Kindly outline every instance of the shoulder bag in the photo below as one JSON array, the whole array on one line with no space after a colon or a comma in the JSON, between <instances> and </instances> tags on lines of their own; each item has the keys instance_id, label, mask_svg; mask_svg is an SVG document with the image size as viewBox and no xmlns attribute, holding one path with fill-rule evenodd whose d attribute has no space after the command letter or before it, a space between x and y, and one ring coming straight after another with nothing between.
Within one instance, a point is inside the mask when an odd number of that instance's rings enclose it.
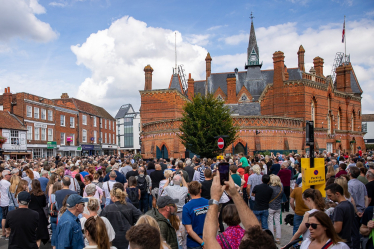
<instances>
[{"instance_id":1,"label":"shoulder bag","mask_svg":"<svg viewBox=\"0 0 374 249\"><path fill-rule=\"evenodd\" d=\"M219 233L219 237L223 245L223 249L232 249L226 238L223 233Z\"/></svg>"},{"instance_id":2,"label":"shoulder bag","mask_svg":"<svg viewBox=\"0 0 374 249\"><path fill-rule=\"evenodd\" d=\"M282 193L283 189L281 186L281 189L277 196L269 202L269 204L275 200L275 198L276 200L278 196Z\"/></svg>"}]
</instances>

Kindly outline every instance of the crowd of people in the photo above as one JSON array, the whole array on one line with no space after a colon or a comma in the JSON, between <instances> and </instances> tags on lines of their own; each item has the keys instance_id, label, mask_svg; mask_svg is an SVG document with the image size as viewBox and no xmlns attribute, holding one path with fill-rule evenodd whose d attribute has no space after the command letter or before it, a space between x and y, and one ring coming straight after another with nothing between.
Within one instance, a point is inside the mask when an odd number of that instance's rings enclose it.
<instances>
[{"instance_id":1,"label":"crowd of people","mask_svg":"<svg viewBox=\"0 0 374 249\"><path fill-rule=\"evenodd\" d=\"M219 159L204 158L135 160L132 155L121 156L57 157L17 160L0 160L0 198L2 238L9 241L9 248L37 248L48 242L56 249L81 249L85 248L112 249L201 249L220 248L227 249L248 248L271 249L281 243L281 233L282 213L292 211L293 236L289 242L300 240L300 248L373 249L374 163L370 153L360 153L353 155L322 152L315 157L324 158L326 167L326 198L316 189L302 189L301 155L292 153L288 155L279 154L247 156L240 154ZM218 169L221 162L229 163L230 176L228 181L221 183Z\"/></svg>"}]
</instances>

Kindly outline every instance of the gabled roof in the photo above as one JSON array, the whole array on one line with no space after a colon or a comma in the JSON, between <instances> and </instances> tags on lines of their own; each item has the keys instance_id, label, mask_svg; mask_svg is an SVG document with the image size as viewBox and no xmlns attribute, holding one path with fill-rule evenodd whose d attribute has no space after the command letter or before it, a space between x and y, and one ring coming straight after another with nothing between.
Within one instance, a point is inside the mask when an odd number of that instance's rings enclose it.
<instances>
[{"instance_id":1,"label":"gabled roof","mask_svg":"<svg viewBox=\"0 0 374 249\"><path fill-rule=\"evenodd\" d=\"M122 106L121 107L117 113L115 117L115 119L126 117L124 116L129 113L133 113L136 114L136 113L133 108L131 104L126 104Z\"/></svg>"},{"instance_id":2,"label":"gabled roof","mask_svg":"<svg viewBox=\"0 0 374 249\"><path fill-rule=\"evenodd\" d=\"M27 130L27 129L17 117L11 114L7 111L0 111L0 128L4 129L21 130Z\"/></svg>"},{"instance_id":3,"label":"gabled roof","mask_svg":"<svg viewBox=\"0 0 374 249\"><path fill-rule=\"evenodd\" d=\"M184 93L183 88L181 82L181 81L178 74L173 74L170 81L169 88L169 89L173 89L173 88L178 90L179 91L183 94Z\"/></svg>"}]
</instances>

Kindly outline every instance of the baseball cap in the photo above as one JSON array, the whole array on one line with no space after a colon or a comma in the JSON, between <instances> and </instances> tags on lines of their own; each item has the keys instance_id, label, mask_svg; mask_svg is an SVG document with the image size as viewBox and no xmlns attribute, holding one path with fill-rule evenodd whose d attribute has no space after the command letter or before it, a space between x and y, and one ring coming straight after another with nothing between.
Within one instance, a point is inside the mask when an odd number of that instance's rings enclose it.
<instances>
[{"instance_id":1,"label":"baseball cap","mask_svg":"<svg viewBox=\"0 0 374 249\"><path fill-rule=\"evenodd\" d=\"M21 205L28 205L31 200L31 196L28 192L24 191L23 191L19 193L17 197L18 200Z\"/></svg>"},{"instance_id":2,"label":"baseball cap","mask_svg":"<svg viewBox=\"0 0 374 249\"><path fill-rule=\"evenodd\" d=\"M69 208L73 207L78 204L88 202L88 198L84 198L77 194L73 194L69 196L66 203Z\"/></svg>"},{"instance_id":3,"label":"baseball cap","mask_svg":"<svg viewBox=\"0 0 374 249\"><path fill-rule=\"evenodd\" d=\"M157 203L158 208L162 208L166 206L171 204L175 204L179 202L179 200L177 199L172 199L171 197L167 196L162 196L158 198Z\"/></svg>"}]
</instances>

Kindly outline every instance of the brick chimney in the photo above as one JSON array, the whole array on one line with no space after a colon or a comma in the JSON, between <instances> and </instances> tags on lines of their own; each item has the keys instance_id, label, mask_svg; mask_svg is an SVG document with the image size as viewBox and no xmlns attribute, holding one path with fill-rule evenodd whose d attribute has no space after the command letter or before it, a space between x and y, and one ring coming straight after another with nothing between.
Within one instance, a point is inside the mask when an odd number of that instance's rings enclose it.
<instances>
[{"instance_id":1,"label":"brick chimney","mask_svg":"<svg viewBox=\"0 0 374 249\"><path fill-rule=\"evenodd\" d=\"M284 59L285 57L283 52L279 51L278 51L273 54L274 73L273 80L273 87L282 87L285 79Z\"/></svg>"},{"instance_id":2,"label":"brick chimney","mask_svg":"<svg viewBox=\"0 0 374 249\"><path fill-rule=\"evenodd\" d=\"M152 90L152 75L153 69L149 64L144 68L145 76L145 85L144 90Z\"/></svg>"},{"instance_id":3,"label":"brick chimney","mask_svg":"<svg viewBox=\"0 0 374 249\"><path fill-rule=\"evenodd\" d=\"M193 99L194 95L194 80L195 79L191 78L191 73L189 73L189 77L187 82L188 84L188 97L191 101Z\"/></svg>"},{"instance_id":4,"label":"brick chimney","mask_svg":"<svg viewBox=\"0 0 374 249\"><path fill-rule=\"evenodd\" d=\"M285 80L289 80L289 74L287 70L287 66L285 64L284 70Z\"/></svg>"},{"instance_id":5,"label":"brick chimney","mask_svg":"<svg viewBox=\"0 0 374 249\"><path fill-rule=\"evenodd\" d=\"M314 67L315 71L316 69L316 75L319 76L324 77L323 73L323 69L324 59L323 59L320 57L316 57L313 59Z\"/></svg>"},{"instance_id":6,"label":"brick chimney","mask_svg":"<svg viewBox=\"0 0 374 249\"><path fill-rule=\"evenodd\" d=\"M351 75L352 67L350 63L344 65L344 64L336 68L336 80L337 90L340 91L350 93L352 93L351 84Z\"/></svg>"},{"instance_id":7,"label":"brick chimney","mask_svg":"<svg viewBox=\"0 0 374 249\"><path fill-rule=\"evenodd\" d=\"M11 106L12 100L12 93L10 91L10 87L8 87L4 89L3 100L3 110L6 111L10 111L8 112L12 113L12 104Z\"/></svg>"},{"instance_id":8,"label":"brick chimney","mask_svg":"<svg viewBox=\"0 0 374 249\"><path fill-rule=\"evenodd\" d=\"M305 71L304 61L304 57L305 51L302 45L301 44L297 53L298 55L298 66L299 70L304 71Z\"/></svg>"},{"instance_id":9,"label":"brick chimney","mask_svg":"<svg viewBox=\"0 0 374 249\"><path fill-rule=\"evenodd\" d=\"M61 98L62 99L68 99L69 97L68 93L62 93Z\"/></svg>"},{"instance_id":10,"label":"brick chimney","mask_svg":"<svg viewBox=\"0 0 374 249\"><path fill-rule=\"evenodd\" d=\"M227 84L227 104L233 104L237 103L236 94L236 78L235 74L227 74L227 80L226 78Z\"/></svg>"},{"instance_id":11,"label":"brick chimney","mask_svg":"<svg viewBox=\"0 0 374 249\"><path fill-rule=\"evenodd\" d=\"M205 95L209 94L208 93L208 78L210 77L211 73L211 63L212 59L209 52L208 53L205 59L206 63L206 74L205 91Z\"/></svg>"}]
</instances>

